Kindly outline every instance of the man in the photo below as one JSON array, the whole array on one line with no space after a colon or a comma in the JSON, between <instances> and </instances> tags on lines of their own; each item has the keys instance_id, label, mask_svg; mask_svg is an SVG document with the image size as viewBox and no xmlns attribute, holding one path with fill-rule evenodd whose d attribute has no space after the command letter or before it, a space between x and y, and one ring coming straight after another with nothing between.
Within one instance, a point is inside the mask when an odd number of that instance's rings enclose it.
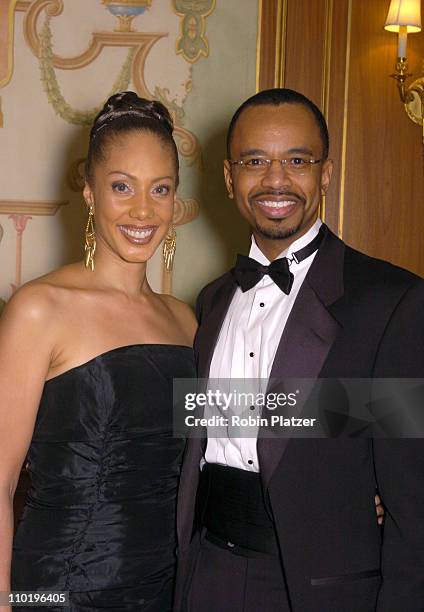
<instances>
[{"instance_id":1,"label":"man","mask_svg":"<svg viewBox=\"0 0 424 612\"><path fill-rule=\"evenodd\" d=\"M206 448L201 439L189 439L180 485L178 515L179 555L176 608L189 612L391 612L424 610L424 524L413 515L413 507L422 507L424 494L424 454L420 440L346 439L270 439L259 429L258 439L222 437L208 439ZM320 110L304 96L286 88L257 93L239 108L230 124L224 172L228 193L252 228L251 256L259 265L240 258L235 269L202 289L197 307L200 326L195 344L200 377L221 378L423 378L424 368L424 284L417 276L349 248L317 220L320 196L328 190L333 164L328 158L328 132ZM372 498L377 486L386 509L384 533L377 526Z\"/></svg>"}]
</instances>

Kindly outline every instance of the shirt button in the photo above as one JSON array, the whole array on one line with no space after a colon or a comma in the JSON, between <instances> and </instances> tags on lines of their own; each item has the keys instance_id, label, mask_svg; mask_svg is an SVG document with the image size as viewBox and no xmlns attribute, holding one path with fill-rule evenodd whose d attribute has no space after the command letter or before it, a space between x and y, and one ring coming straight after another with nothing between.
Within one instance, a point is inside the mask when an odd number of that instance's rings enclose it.
<instances>
[{"instance_id":1,"label":"shirt button","mask_svg":"<svg viewBox=\"0 0 424 612\"><path fill-rule=\"evenodd\" d=\"M258 305L260 305L260 307L264 307L265 306L264 302L262 302Z\"/></svg>"},{"instance_id":2,"label":"shirt button","mask_svg":"<svg viewBox=\"0 0 424 612\"><path fill-rule=\"evenodd\" d=\"M254 352L250 352L249 355L250 357L254 357Z\"/></svg>"},{"instance_id":3,"label":"shirt button","mask_svg":"<svg viewBox=\"0 0 424 612\"><path fill-rule=\"evenodd\" d=\"M249 465L252 465L253 464L253 460L249 459L248 462Z\"/></svg>"},{"instance_id":4,"label":"shirt button","mask_svg":"<svg viewBox=\"0 0 424 612\"><path fill-rule=\"evenodd\" d=\"M250 410L253 410L251 411L255 410L255 406L253 405L251 405L250 408Z\"/></svg>"}]
</instances>

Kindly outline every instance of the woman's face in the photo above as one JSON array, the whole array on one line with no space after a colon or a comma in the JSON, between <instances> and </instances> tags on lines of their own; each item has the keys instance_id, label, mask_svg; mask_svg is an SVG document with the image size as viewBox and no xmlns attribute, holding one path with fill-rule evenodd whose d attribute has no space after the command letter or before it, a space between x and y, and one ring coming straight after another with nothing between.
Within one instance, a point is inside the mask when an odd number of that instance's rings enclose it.
<instances>
[{"instance_id":1,"label":"woman's face","mask_svg":"<svg viewBox=\"0 0 424 612\"><path fill-rule=\"evenodd\" d=\"M97 250L106 251L127 262L134 263L145 262L150 259L165 236L172 221L177 180L175 162L171 148L155 134L145 131L133 131L113 138L105 143L104 159L94 163L92 185L85 185L84 194L86 202L94 208Z\"/></svg>"}]
</instances>

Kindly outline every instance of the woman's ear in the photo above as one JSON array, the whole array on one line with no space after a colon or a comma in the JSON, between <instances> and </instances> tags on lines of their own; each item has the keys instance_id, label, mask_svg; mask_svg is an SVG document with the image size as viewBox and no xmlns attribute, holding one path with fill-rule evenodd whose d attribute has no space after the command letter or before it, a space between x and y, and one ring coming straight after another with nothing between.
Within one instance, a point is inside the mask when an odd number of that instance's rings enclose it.
<instances>
[{"instance_id":1,"label":"woman's ear","mask_svg":"<svg viewBox=\"0 0 424 612\"><path fill-rule=\"evenodd\" d=\"M94 199L92 190L88 183L86 181L83 191L83 196L85 201L88 208L94 208Z\"/></svg>"}]
</instances>

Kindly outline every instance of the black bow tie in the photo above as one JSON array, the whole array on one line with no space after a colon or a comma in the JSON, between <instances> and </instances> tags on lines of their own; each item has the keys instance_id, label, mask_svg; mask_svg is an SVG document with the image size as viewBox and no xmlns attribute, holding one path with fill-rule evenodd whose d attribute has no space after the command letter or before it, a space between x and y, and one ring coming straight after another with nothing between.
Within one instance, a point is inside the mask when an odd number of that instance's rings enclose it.
<instances>
[{"instance_id":1,"label":"black bow tie","mask_svg":"<svg viewBox=\"0 0 424 612\"><path fill-rule=\"evenodd\" d=\"M264 275L269 275L276 285L287 295L290 293L294 280L294 276L289 267L290 263L287 258L282 258L274 260L267 266L261 264L252 258L238 254L236 264L233 270L233 274L243 293L253 287L262 279ZM291 259L298 263L310 255L317 250L326 232L326 226L322 225L316 237L307 245L295 253L292 254Z\"/></svg>"},{"instance_id":2,"label":"black bow tie","mask_svg":"<svg viewBox=\"0 0 424 612\"><path fill-rule=\"evenodd\" d=\"M261 280L264 275L269 275L274 282L285 294L289 294L293 283L294 277L289 268L289 263L287 258L276 259L268 266L263 265L249 257L238 254L236 264L233 272L236 280L243 292L247 291L253 287Z\"/></svg>"}]
</instances>

